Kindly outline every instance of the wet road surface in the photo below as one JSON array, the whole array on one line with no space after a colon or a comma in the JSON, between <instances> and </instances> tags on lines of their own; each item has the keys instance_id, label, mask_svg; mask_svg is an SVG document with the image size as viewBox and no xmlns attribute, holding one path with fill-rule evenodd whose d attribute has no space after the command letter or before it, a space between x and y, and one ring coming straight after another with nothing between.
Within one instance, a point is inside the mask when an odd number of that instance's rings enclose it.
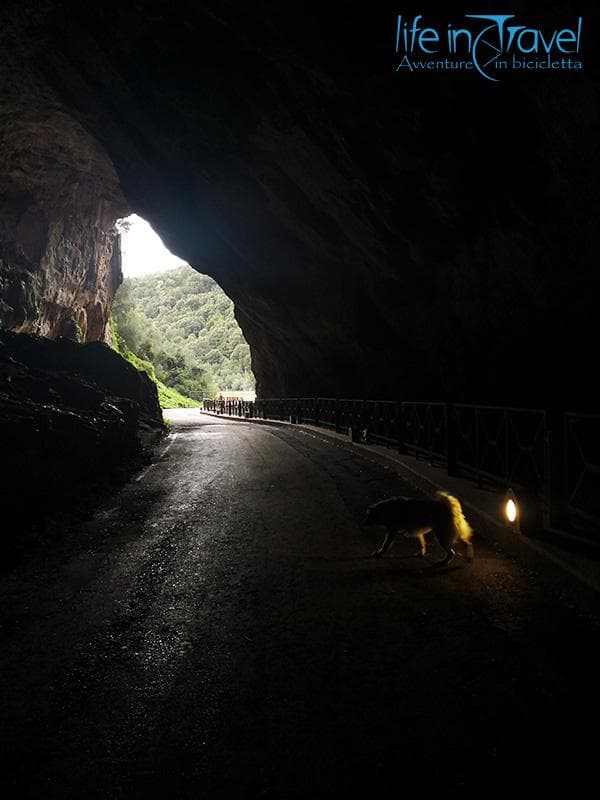
<instances>
[{"instance_id":1,"label":"wet road surface","mask_svg":"<svg viewBox=\"0 0 600 800\"><path fill-rule=\"evenodd\" d=\"M303 431L219 420L186 410L174 414L173 433L154 464L100 506L88 522L78 524L2 578L3 796L23 798L287 798L342 797L353 791L368 797L419 792L567 787L575 793L595 771L599 674L597 621L548 591L541 576L480 537L475 540L476 559L436 571L411 556L415 542L401 540L385 561L368 558L381 539L381 531L360 529L366 505L391 494L415 494L395 473L348 448Z\"/></svg>"}]
</instances>

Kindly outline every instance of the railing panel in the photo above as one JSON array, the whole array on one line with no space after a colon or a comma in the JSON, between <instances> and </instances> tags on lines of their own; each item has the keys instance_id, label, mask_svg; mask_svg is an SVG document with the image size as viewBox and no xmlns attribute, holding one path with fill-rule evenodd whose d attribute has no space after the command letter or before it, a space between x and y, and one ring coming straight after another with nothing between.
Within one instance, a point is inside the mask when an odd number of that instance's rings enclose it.
<instances>
[{"instance_id":1,"label":"railing panel","mask_svg":"<svg viewBox=\"0 0 600 800\"><path fill-rule=\"evenodd\" d=\"M565 418L565 488L568 512L583 520L597 524L600 523L600 415L596 414L566 413Z\"/></svg>"},{"instance_id":2,"label":"railing panel","mask_svg":"<svg viewBox=\"0 0 600 800\"><path fill-rule=\"evenodd\" d=\"M340 432L347 433L351 430L358 430L364 427L364 401L360 400L343 398L338 401L339 424Z\"/></svg>"},{"instance_id":3,"label":"railing panel","mask_svg":"<svg viewBox=\"0 0 600 800\"><path fill-rule=\"evenodd\" d=\"M446 463L448 458L447 441L447 408L445 403L403 402L402 407L403 447L406 452L418 458L426 458L432 463Z\"/></svg>"},{"instance_id":4,"label":"railing panel","mask_svg":"<svg viewBox=\"0 0 600 800\"><path fill-rule=\"evenodd\" d=\"M399 442L399 404L394 401L365 401L365 426L367 430L367 441L377 444L388 446L397 446Z\"/></svg>"},{"instance_id":5,"label":"railing panel","mask_svg":"<svg viewBox=\"0 0 600 800\"><path fill-rule=\"evenodd\" d=\"M543 497L547 490L546 415L543 410L457 404L453 408L453 433L456 451L456 464L459 471L477 480L480 485L487 483L507 485L527 490Z\"/></svg>"},{"instance_id":6,"label":"railing panel","mask_svg":"<svg viewBox=\"0 0 600 800\"><path fill-rule=\"evenodd\" d=\"M337 430L338 422L338 401L334 398L317 398L316 400L318 408L318 422L319 426L332 430Z\"/></svg>"}]
</instances>

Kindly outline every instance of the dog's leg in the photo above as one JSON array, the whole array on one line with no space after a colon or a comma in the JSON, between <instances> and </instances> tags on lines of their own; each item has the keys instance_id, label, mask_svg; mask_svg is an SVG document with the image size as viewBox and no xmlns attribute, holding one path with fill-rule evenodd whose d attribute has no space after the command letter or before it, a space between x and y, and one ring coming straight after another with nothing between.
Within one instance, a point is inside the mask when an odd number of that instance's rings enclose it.
<instances>
[{"instance_id":1,"label":"dog's leg","mask_svg":"<svg viewBox=\"0 0 600 800\"><path fill-rule=\"evenodd\" d=\"M425 527L413 530L404 533L407 538L415 538L419 540L420 549L413 554L414 557L425 557L427 552L426 540L425 539L425 534L429 533L431 529L430 527Z\"/></svg>"},{"instance_id":2,"label":"dog's leg","mask_svg":"<svg viewBox=\"0 0 600 800\"><path fill-rule=\"evenodd\" d=\"M433 565L436 568L441 568L449 565L454 558L456 553L453 547L455 540L454 530L451 523L451 519L444 524L437 525L432 531L438 543L446 553L445 559Z\"/></svg>"},{"instance_id":3,"label":"dog's leg","mask_svg":"<svg viewBox=\"0 0 600 800\"><path fill-rule=\"evenodd\" d=\"M469 542L465 542L466 550L466 554L464 555L459 552L455 552L454 555L459 558L465 559L470 561L474 559L474 552L473 545Z\"/></svg>"},{"instance_id":4,"label":"dog's leg","mask_svg":"<svg viewBox=\"0 0 600 800\"><path fill-rule=\"evenodd\" d=\"M441 561L434 564L434 568L441 568L446 566L450 564L456 555L455 550L451 547L446 550L446 557Z\"/></svg>"},{"instance_id":5,"label":"dog's leg","mask_svg":"<svg viewBox=\"0 0 600 800\"><path fill-rule=\"evenodd\" d=\"M393 542L395 537L395 533L390 528L386 528L386 534L383 542L380 548L372 554L372 557L379 558L383 557Z\"/></svg>"}]
</instances>

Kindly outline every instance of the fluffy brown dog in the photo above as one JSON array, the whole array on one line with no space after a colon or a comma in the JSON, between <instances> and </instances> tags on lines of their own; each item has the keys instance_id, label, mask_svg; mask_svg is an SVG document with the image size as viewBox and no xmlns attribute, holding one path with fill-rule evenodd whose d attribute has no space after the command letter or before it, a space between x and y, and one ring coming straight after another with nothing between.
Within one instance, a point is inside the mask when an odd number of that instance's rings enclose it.
<instances>
[{"instance_id":1,"label":"fluffy brown dog","mask_svg":"<svg viewBox=\"0 0 600 800\"><path fill-rule=\"evenodd\" d=\"M425 557L426 551L425 534L432 532L446 553L446 557L436 566L446 566L457 555L453 547L458 539L465 543L467 550L467 558L473 559L472 532L471 527L464 517L459 501L448 493L439 491L434 500L424 499L413 499L402 497L393 497L371 505L367 510L366 525L383 525L386 529L386 536L381 546L372 556L383 557L399 532L404 532L405 536L418 538L420 543L420 555Z\"/></svg>"}]
</instances>

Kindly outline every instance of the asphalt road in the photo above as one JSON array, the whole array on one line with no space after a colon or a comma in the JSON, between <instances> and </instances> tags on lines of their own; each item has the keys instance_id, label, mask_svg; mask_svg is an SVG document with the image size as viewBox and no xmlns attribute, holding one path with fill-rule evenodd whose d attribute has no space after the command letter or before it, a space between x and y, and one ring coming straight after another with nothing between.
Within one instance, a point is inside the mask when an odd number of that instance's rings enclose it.
<instances>
[{"instance_id":1,"label":"asphalt road","mask_svg":"<svg viewBox=\"0 0 600 800\"><path fill-rule=\"evenodd\" d=\"M173 433L154 464L101 504L88 521L71 526L2 578L2 795L21 798L254 798L377 797L473 789L483 796L498 789L568 789L574 797L596 773L599 681L597 620L545 588L542 574L522 565L481 535L475 540L475 562L458 561L445 571L431 568L438 552L425 564L412 556L416 543L402 540L384 561L368 557L381 540L380 531L360 529L366 505L389 495L412 493L394 471L357 454L356 450L303 431L217 420L193 410L174 413Z\"/></svg>"}]
</instances>

